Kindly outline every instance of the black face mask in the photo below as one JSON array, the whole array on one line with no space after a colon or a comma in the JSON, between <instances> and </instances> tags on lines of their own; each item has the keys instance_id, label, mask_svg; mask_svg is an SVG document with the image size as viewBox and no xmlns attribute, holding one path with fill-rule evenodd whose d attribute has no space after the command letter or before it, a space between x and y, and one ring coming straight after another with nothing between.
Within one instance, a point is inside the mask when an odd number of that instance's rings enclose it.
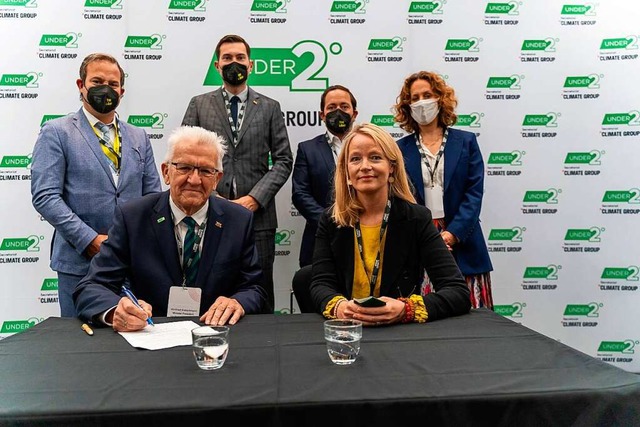
<instances>
[{"instance_id":1,"label":"black face mask","mask_svg":"<svg viewBox=\"0 0 640 427\"><path fill-rule=\"evenodd\" d=\"M91 87L87 91L87 102L99 113L104 114L112 112L118 106L120 98L119 94L112 88L108 85L99 85Z\"/></svg>"},{"instance_id":2,"label":"black face mask","mask_svg":"<svg viewBox=\"0 0 640 427\"><path fill-rule=\"evenodd\" d=\"M246 65L237 62L233 62L222 67L222 77L224 81L233 86L238 86L246 82L248 74L248 69Z\"/></svg>"},{"instance_id":3,"label":"black face mask","mask_svg":"<svg viewBox=\"0 0 640 427\"><path fill-rule=\"evenodd\" d=\"M325 123L328 130L332 133L336 135L342 135L346 133L350 128L352 117L347 113L339 109L337 109L330 112L325 115Z\"/></svg>"}]
</instances>

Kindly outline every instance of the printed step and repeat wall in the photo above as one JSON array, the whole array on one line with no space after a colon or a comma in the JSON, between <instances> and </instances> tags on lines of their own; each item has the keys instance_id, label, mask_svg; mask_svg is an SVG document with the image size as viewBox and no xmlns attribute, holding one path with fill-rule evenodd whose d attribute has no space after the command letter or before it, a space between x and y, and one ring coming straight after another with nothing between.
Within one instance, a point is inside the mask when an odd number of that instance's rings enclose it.
<instances>
[{"instance_id":1,"label":"printed step and repeat wall","mask_svg":"<svg viewBox=\"0 0 640 427\"><path fill-rule=\"evenodd\" d=\"M298 143L325 131L318 114L320 93L329 85L342 84L352 89L358 101L359 119L383 126L396 138L405 135L394 123L391 110L406 75L421 69L437 71L455 88L460 101L458 127L476 133L485 159L486 174L482 224L495 269L492 278L497 313L629 371L640 371L640 174L640 84L639 32L640 4L634 0L583 2L575 0L467 1L313 0L0 0L0 185L3 197L0 218L0 274L3 279L0 303L0 338L20 331L58 312L56 275L48 267L53 228L34 211L30 198L30 166L32 149L42 123L80 108L75 82L82 57L99 50L116 56L127 73L126 93L118 110L120 118L149 132L158 165L164 156L168 134L180 124L190 97L216 88L222 83L213 65L215 46L221 35L239 33L251 43L254 68L248 82L255 90L280 101L294 153ZM277 312L290 313L290 282L297 265L304 220L291 204L291 186L289 181L277 196L279 223L276 258Z\"/></svg>"}]
</instances>

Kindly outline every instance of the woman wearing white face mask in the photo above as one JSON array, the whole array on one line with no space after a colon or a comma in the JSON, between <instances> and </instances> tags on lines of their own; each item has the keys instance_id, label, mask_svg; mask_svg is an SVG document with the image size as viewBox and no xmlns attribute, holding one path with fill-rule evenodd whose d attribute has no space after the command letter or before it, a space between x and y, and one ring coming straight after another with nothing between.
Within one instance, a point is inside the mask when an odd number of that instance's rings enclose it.
<instances>
[{"instance_id":1,"label":"woman wearing white face mask","mask_svg":"<svg viewBox=\"0 0 640 427\"><path fill-rule=\"evenodd\" d=\"M404 130L413 133L397 141L404 157L406 171L414 188L417 203L425 205L431 210L435 223L454 256L470 290L472 307L493 308L490 273L493 269L482 232L479 219L483 195L484 165L476 138L473 133L451 128L458 119L454 111L457 103L454 91L440 76L432 72L420 71L405 79L401 92L397 99L395 119ZM430 284L427 279L424 293L430 292Z\"/></svg>"}]
</instances>

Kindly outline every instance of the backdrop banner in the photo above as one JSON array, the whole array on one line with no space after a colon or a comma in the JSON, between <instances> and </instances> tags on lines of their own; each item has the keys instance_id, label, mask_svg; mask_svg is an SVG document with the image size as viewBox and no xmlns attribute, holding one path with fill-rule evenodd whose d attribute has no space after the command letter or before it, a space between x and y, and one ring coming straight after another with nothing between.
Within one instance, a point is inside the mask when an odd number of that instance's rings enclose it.
<instances>
[{"instance_id":1,"label":"backdrop banner","mask_svg":"<svg viewBox=\"0 0 640 427\"><path fill-rule=\"evenodd\" d=\"M169 132L179 126L191 96L219 88L221 80L213 65L215 45L223 34L240 34L251 44L254 67L248 82L255 90L280 101L292 147L325 131L318 114L320 93L331 84L349 86L358 100L359 119L383 126L397 139L405 133L393 123L392 108L405 77L418 70L437 71L457 91L459 119L456 127L476 133L486 165L485 194L481 219L494 266L492 281L497 312L579 350L630 371L640 372L640 221L640 180L637 170L640 153L640 85L632 83L640 73L639 42L640 2L629 0L596 3L561 0L481 1L281 0L0 0L0 137L0 186L3 200L0 215L0 272L4 278L0 303L0 339L30 327L48 316L58 315L56 274L48 266L53 228L37 214L30 202L30 157L41 125L80 108L76 81L81 60L92 51L113 54L126 71L126 94L118 110L121 119L145 129L151 138L158 167L164 157ZM292 205L290 180L277 195L279 223L276 238L276 311L284 314L299 310L289 304L291 279L297 267L304 220Z\"/></svg>"}]
</instances>

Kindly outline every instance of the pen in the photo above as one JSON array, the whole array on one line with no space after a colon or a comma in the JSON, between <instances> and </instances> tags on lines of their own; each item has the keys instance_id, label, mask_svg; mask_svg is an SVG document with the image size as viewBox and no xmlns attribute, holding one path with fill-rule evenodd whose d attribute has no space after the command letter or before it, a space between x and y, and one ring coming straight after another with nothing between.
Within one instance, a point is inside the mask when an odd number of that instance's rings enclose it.
<instances>
[{"instance_id":1,"label":"pen","mask_svg":"<svg viewBox=\"0 0 640 427\"><path fill-rule=\"evenodd\" d=\"M134 294L125 286L122 286L122 291L125 295L127 297L133 302L136 306L144 311ZM155 326L150 316L146 320L149 325L154 326Z\"/></svg>"},{"instance_id":2,"label":"pen","mask_svg":"<svg viewBox=\"0 0 640 427\"><path fill-rule=\"evenodd\" d=\"M81 329L89 335L89 336L93 336L94 334L93 330L91 329L89 325L85 323L86 324L82 324Z\"/></svg>"}]
</instances>

